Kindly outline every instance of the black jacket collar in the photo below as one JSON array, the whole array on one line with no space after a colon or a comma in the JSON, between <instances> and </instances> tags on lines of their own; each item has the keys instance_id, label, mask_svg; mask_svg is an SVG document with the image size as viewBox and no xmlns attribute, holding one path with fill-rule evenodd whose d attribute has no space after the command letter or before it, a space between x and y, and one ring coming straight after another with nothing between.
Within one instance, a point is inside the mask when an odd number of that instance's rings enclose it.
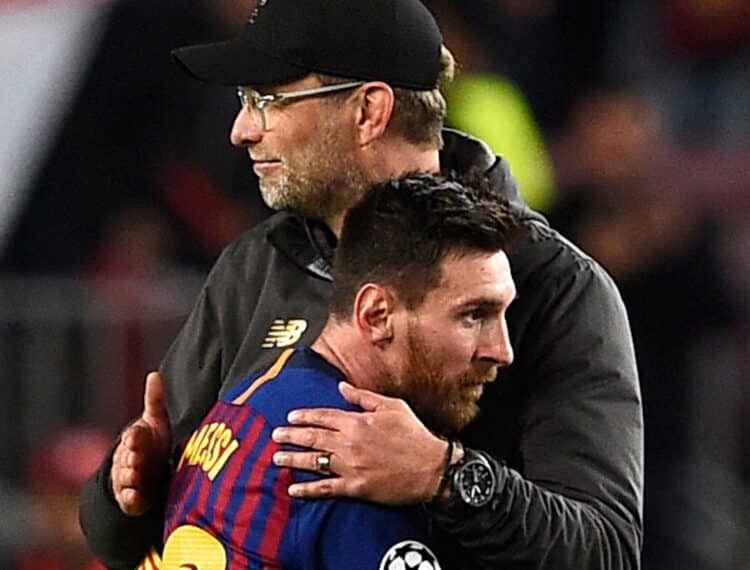
<instances>
[{"instance_id":1,"label":"black jacket collar","mask_svg":"<svg viewBox=\"0 0 750 570\"><path fill-rule=\"evenodd\" d=\"M441 170L445 173L453 172L464 173L472 169L482 171L502 197L506 200L526 219L546 222L542 216L530 209L521 196L516 181L512 176L507 161L493 153L487 144L480 140L452 129L443 129L444 146L440 153ZM270 242L296 264L313 274L324 279L331 280L331 269L336 242L336 237L324 223L308 220L290 212L280 212L270 220L267 235Z\"/></svg>"},{"instance_id":2,"label":"black jacket collar","mask_svg":"<svg viewBox=\"0 0 750 570\"><path fill-rule=\"evenodd\" d=\"M443 129L444 146L440 153L441 172L445 173L454 172L459 174L468 172L473 169L483 172L494 188L498 190L499 194L506 200L526 219L533 219L546 223L544 217L530 208L522 198L516 181L511 174L508 162L500 156L495 155L488 145L481 140L464 133L451 129Z\"/></svg>"}]
</instances>

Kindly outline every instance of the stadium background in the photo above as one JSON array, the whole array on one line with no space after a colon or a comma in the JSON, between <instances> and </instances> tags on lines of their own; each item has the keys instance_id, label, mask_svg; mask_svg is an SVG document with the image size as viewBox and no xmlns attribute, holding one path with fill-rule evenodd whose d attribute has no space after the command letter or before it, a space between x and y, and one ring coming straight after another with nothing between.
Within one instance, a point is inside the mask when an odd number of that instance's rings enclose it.
<instances>
[{"instance_id":1,"label":"stadium background","mask_svg":"<svg viewBox=\"0 0 750 570\"><path fill-rule=\"evenodd\" d=\"M750 3L743 0L427 0L461 66L461 77L449 93L450 124L482 137L509 160L527 199L601 262L617 279L630 312L642 380L647 430L645 567L650 569L737 570L750 568L748 485L750 481L750 132ZM242 21L249 8L239 0L1 0L0 9L0 435L0 569L45 570L88 567L75 524L75 491L104 451L105 443L138 408L144 373L156 365L184 317L213 258L235 235L266 216L245 152L230 148L227 133L237 106L232 90L204 86L181 75L167 57L171 47L225 36Z\"/></svg>"}]
</instances>

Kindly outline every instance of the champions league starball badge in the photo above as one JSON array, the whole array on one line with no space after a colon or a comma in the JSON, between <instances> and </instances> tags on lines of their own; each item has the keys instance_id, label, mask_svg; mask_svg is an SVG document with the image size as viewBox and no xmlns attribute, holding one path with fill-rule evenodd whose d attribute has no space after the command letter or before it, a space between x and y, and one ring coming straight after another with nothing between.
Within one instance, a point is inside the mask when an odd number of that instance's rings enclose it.
<instances>
[{"instance_id":1,"label":"champions league starball badge","mask_svg":"<svg viewBox=\"0 0 750 570\"><path fill-rule=\"evenodd\" d=\"M442 570L434 553L426 546L414 540L407 540L396 544L387 551L380 563L379 570Z\"/></svg>"}]
</instances>

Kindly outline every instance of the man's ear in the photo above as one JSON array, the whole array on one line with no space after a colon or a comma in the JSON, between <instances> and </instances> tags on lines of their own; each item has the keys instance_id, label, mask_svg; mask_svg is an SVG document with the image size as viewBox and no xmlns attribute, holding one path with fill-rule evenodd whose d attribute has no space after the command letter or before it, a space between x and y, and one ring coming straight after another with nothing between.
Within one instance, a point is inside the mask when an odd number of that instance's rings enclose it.
<instances>
[{"instance_id":1,"label":"man's ear","mask_svg":"<svg viewBox=\"0 0 750 570\"><path fill-rule=\"evenodd\" d=\"M368 82L362 87L358 100L356 123L358 141L360 145L364 146L382 137L391 119L395 102L395 98L392 88L384 82Z\"/></svg>"},{"instance_id":2,"label":"man's ear","mask_svg":"<svg viewBox=\"0 0 750 570\"><path fill-rule=\"evenodd\" d=\"M395 301L390 291L381 285L373 283L367 283L361 287L355 299L354 306L354 317L357 328L362 336L373 344L379 345L390 342L393 336L393 314L395 306Z\"/></svg>"}]
</instances>

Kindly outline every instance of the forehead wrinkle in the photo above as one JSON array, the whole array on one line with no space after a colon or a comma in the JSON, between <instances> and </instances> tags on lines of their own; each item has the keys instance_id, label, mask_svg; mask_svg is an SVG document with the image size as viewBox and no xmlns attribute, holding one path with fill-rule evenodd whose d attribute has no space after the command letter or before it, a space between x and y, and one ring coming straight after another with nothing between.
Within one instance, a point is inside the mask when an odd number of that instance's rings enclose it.
<instances>
[{"instance_id":1,"label":"forehead wrinkle","mask_svg":"<svg viewBox=\"0 0 750 570\"><path fill-rule=\"evenodd\" d=\"M435 291L445 287L447 282L449 288L458 289L459 293L449 297L449 302L458 307L463 307L471 305L493 307L497 307L501 308L508 305L514 301L517 296L516 287L511 275L502 273L501 278L477 285L478 291L466 291L472 284L465 285L460 280L448 283L447 279L446 275L441 275L441 281ZM459 278L462 278L462 274L459 274Z\"/></svg>"}]
</instances>

